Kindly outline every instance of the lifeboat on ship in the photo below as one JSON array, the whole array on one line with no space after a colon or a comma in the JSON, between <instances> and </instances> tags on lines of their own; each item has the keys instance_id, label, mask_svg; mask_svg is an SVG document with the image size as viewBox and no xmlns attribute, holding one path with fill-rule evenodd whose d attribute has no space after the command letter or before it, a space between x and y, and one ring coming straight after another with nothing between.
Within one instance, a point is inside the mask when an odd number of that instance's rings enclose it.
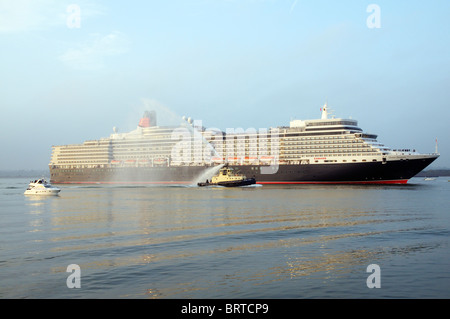
<instances>
[{"instance_id":1,"label":"lifeboat on ship","mask_svg":"<svg viewBox=\"0 0 450 319\"><path fill-rule=\"evenodd\" d=\"M245 163L249 163L249 164L253 163L257 163L258 162L258 158L256 157L245 157Z\"/></svg>"},{"instance_id":2,"label":"lifeboat on ship","mask_svg":"<svg viewBox=\"0 0 450 319\"><path fill-rule=\"evenodd\" d=\"M211 160L213 163L220 164L224 162L224 158L220 157L212 157Z\"/></svg>"},{"instance_id":3,"label":"lifeboat on ship","mask_svg":"<svg viewBox=\"0 0 450 319\"><path fill-rule=\"evenodd\" d=\"M263 164L268 164L274 160L274 157L272 156L261 156L260 158L260 162Z\"/></svg>"},{"instance_id":4,"label":"lifeboat on ship","mask_svg":"<svg viewBox=\"0 0 450 319\"><path fill-rule=\"evenodd\" d=\"M154 164L157 165L162 165L167 163L167 159L165 158L155 158L153 161Z\"/></svg>"}]
</instances>

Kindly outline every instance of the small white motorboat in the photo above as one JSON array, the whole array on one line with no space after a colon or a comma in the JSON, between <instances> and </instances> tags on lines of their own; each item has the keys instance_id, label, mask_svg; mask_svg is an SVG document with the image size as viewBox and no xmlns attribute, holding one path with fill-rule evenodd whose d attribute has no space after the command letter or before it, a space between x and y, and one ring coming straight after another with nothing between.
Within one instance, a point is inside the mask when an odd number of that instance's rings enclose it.
<instances>
[{"instance_id":1,"label":"small white motorboat","mask_svg":"<svg viewBox=\"0 0 450 319\"><path fill-rule=\"evenodd\" d=\"M32 181L30 182L28 187L26 191L23 193L26 195L58 195L60 191L60 189L53 186L49 183L43 179L37 179L39 180Z\"/></svg>"}]
</instances>

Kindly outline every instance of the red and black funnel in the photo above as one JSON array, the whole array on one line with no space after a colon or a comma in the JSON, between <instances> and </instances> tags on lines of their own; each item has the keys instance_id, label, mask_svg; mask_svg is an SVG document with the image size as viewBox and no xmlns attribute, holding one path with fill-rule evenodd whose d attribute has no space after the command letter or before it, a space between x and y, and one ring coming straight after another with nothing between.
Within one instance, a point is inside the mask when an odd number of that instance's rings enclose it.
<instances>
[{"instance_id":1,"label":"red and black funnel","mask_svg":"<svg viewBox=\"0 0 450 319\"><path fill-rule=\"evenodd\" d=\"M139 127L143 127L144 128L154 126L156 126L156 113L153 111L145 111L143 116L140 120L139 123Z\"/></svg>"}]
</instances>

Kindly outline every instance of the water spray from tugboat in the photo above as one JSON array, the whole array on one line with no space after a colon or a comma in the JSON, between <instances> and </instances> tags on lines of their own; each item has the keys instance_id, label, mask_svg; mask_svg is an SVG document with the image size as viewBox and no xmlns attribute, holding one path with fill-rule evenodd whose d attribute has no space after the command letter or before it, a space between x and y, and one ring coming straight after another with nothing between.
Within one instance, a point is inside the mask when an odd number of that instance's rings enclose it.
<instances>
[{"instance_id":1,"label":"water spray from tugboat","mask_svg":"<svg viewBox=\"0 0 450 319\"><path fill-rule=\"evenodd\" d=\"M214 166L209 168L204 171L198 176L195 178L191 185L194 186L194 185L197 186L197 183L202 182L206 182L204 181L208 180L210 181L214 175L216 175L219 171L225 164L219 164L221 165Z\"/></svg>"}]
</instances>

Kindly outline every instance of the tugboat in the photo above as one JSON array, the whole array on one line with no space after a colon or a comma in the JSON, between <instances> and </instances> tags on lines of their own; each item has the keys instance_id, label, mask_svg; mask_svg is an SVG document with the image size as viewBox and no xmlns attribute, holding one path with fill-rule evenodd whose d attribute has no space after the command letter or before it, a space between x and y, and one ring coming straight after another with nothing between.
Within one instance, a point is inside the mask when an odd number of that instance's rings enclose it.
<instances>
[{"instance_id":1,"label":"tugboat","mask_svg":"<svg viewBox=\"0 0 450 319\"><path fill-rule=\"evenodd\" d=\"M256 183L255 178L246 178L246 176L236 172L231 168L226 165L220 169L219 174L212 177L211 181L207 180L203 182L198 183L197 185L202 187L205 186L216 186L235 187L251 185Z\"/></svg>"},{"instance_id":2,"label":"tugboat","mask_svg":"<svg viewBox=\"0 0 450 319\"><path fill-rule=\"evenodd\" d=\"M23 193L26 195L58 195L60 191L60 189L52 186L52 185L43 179L37 179L39 180L32 181L30 182L28 187L26 191Z\"/></svg>"}]
</instances>

